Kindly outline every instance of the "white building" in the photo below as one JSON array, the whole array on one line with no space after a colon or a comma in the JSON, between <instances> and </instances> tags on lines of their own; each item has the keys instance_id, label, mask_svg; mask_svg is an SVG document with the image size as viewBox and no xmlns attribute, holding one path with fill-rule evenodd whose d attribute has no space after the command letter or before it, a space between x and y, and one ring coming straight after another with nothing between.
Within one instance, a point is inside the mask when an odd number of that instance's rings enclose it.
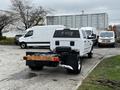
<instances>
[{"instance_id":1,"label":"white building","mask_svg":"<svg viewBox=\"0 0 120 90\"><path fill-rule=\"evenodd\" d=\"M51 16L47 16L46 23L47 21L47 25L64 25L68 27L74 28L87 27L87 26L91 27L95 27L99 30L106 30L104 29L108 28L108 14L106 13L98 13L94 14L86 14L72 15L59 15Z\"/></svg>"}]
</instances>

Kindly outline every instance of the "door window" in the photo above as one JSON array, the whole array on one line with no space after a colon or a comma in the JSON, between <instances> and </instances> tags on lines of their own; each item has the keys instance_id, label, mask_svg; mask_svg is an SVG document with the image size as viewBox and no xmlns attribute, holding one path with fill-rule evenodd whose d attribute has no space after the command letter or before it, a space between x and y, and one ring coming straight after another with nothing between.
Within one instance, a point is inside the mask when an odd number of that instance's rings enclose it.
<instances>
[{"instance_id":1,"label":"door window","mask_svg":"<svg viewBox=\"0 0 120 90\"><path fill-rule=\"evenodd\" d=\"M80 38L79 30L72 30L66 29L64 30L56 30L53 37L56 38Z\"/></svg>"},{"instance_id":2,"label":"door window","mask_svg":"<svg viewBox=\"0 0 120 90\"><path fill-rule=\"evenodd\" d=\"M85 31L82 30L83 38L86 39L87 39L87 37Z\"/></svg>"},{"instance_id":3,"label":"door window","mask_svg":"<svg viewBox=\"0 0 120 90\"><path fill-rule=\"evenodd\" d=\"M25 34L25 37L29 37L33 35L33 30L29 31Z\"/></svg>"}]
</instances>

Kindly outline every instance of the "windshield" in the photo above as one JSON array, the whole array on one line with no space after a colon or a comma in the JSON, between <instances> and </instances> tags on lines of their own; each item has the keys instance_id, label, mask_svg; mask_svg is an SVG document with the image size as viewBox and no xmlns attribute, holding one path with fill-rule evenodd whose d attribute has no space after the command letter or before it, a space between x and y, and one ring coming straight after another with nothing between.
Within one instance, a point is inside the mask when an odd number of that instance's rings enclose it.
<instances>
[{"instance_id":1,"label":"windshield","mask_svg":"<svg viewBox=\"0 0 120 90\"><path fill-rule=\"evenodd\" d=\"M71 30L67 29L69 30L56 30L53 37L58 38L80 38L79 30Z\"/></svg>"},{"instance_id":2,"label":"windshield","mask_svg":"<svg viewBox=\"0 0 120 90\"><path fill-rule=\"evenodd\" d=\"M25 35L25 37L28 37L33 35L33 30L28 31Z\"/></svg>"},{"instance_id":3,"label":"windshield","mask_svg":"<svg viewBox=\"0 0 120 90\"><path fill-rule=\"evenodd\" d=\"M100 37L113 37L113 33L111 32L102 32L100 35Z\"/></svg>"}]
</instances>

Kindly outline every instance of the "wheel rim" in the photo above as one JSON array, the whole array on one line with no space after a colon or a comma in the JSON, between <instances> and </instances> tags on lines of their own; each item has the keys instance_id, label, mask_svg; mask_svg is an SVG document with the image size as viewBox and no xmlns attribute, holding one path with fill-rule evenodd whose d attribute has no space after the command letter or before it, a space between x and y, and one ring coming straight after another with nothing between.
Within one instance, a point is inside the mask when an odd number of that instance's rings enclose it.
<instances>
[{"instance_id":1,"label":"wheel rim","mask_svg":"<svg viewBox=\"0 0 120 90\"><path fill-rule=\"evenodd\" d=\"M81 69L81 65L79 63L78 65L78 70L80 70Z\"/></svg>"},{"instance_id":2,"label":"wheel rim","mask_svg":"<svg viewBox=\"0 0 120 90\"><path fill-rule=\"evenodd\" d=\"M27 46L25 44L21 44L21 48L25 48Z\"/></svg>"},{"instance_id":3,"label":"wheel rim","mask_svg":"<svg viewBox=\"0 0 120 90\"><path fill-rule=\"evenodd\" d=\"M82 71L81 70L82 66L82 60L79 61L78 70Z\"/></svg>"}]
</instances>

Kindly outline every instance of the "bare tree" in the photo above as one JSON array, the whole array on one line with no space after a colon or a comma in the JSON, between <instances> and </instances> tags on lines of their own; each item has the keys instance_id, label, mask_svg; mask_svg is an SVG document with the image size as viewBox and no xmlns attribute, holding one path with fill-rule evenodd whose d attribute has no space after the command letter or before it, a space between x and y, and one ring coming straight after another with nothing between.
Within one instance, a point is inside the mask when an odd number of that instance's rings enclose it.
<instances>
[{"instance_id":1,"label":"bare tree","mask_svg":"<svg viewBox=\"0 0 120 90\"><path fill-rule=\"evenodd\" d=\"M4 15L0 15L0 36L2 36L2 30L6 27L11 24L13 24L13 23L15 20L15 18L13 18L13 14L8 15L6 14L2 14Z\"/></svg>"},{"instance_id":2,"label":"bare tree","mask_svg":"<svg viewBox=\"0 0 120 90\"><path fill-rule=\"evenodd\" d=\"M42 24L44 23L44 19L47 14L47 10L43 9L41 6L37 6L37 7L31 5L28 0L11 0L12 6L12 10L15 11L13 12L17 14L19 18L23 23L25 27L25 29L29 28L29 27L37 25Z\"/></svg>"}]
</instances>

